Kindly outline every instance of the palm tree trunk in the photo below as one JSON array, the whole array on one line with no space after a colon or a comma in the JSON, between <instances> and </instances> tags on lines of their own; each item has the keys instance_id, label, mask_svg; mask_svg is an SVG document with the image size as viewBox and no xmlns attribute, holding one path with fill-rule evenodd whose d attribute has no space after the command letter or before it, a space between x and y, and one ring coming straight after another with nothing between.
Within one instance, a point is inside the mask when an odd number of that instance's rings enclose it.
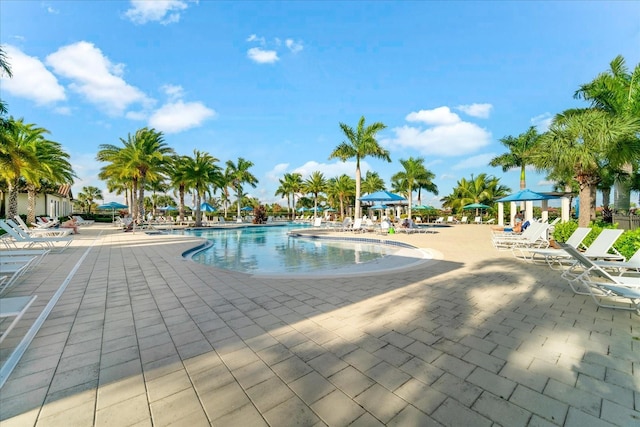
<instances>
[{"instance_id":1,"label":"palm tree trunk","mask_svg":"<svg viewBox=\"0 0 640 427\"><path fill-rule=\"evenodd\" d=\"M623 179L621 180L617 180L614 185L615 190L614 195L615 198L614 203L614 209L627 212L630 208L631 192L629 179ZM633 173L633 167L631 164L627 163L620 168L630 177Z\"/></svg>"},{"instance_id":2,"label":"palm tree trunk","mask_svg":"<svg viewBox=\"0 0 640 427\"><path fill-rule=\"evenodd\" d=\"M182 184L180 185L179 186L179 219L180 221L184 221L185 210L184 207L185 190L185 186Z\"/></svg>"},{"instance_id":3,"label":"palm tree trunk","mask_svg":"<svg viewBox=\"0 0 640 427\"><path fill-rule=\"evenodd\" d=\"M610 204L610 200L611 188L609 187L602 189L603 205L603 207L608 207Z\"/></svg>"},{"instance_id":4,"label":"palm tree trunk","mask_svg":"<svg viewBox=\"0 0 640 427\"><path fill-rule=\"evenodd\" d=\"M360 162L358 157L356 167L356 189L355 212L355 218L361 218L360 212L361 206L360 202L361 186L361 175Z\"/></svg>"},{"instance_id":5,"label":"palm tree trunk","mask_svg":"<svg viewBox=\"0 0 640 427\"><path fill-rule=\"evenodd\" d=\"M588 182L580 182L579 199L579 212L578 223L579 227L588 227L590 222L590 202L591 190L590 186Z\"/></svg>"},{"instance_id":6,"label":"palm tree trunk","mask_svg":"<svg viewBox=\"0 0 640 427\"><path fill-rule=\"evenodd\" d=\"M28 185L28 196L27 219L27 224L36 223L35 215L36 193L36 188L32 185Z\"/></svg>"},{"instance_id":7,"label":"palm tree trunk","mask_svg":"<svg viewBox=\"0 0 640 427\"><path fill-rule=\"evenodd\" d=\"M18 178L8 182L9 204L9 210L8 208L7 218L13 218L18 212Z\"/></svg>"}]
</instances>

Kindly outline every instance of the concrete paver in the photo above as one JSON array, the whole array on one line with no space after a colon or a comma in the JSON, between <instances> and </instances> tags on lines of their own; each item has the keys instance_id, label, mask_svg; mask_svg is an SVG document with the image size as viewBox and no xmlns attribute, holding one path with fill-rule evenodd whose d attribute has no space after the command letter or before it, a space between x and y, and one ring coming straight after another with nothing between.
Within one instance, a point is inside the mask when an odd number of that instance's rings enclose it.
<instances>
[{"instance_id":1,"label":"concrete paver","mask_svg":"<svg viewBox=\"0 0 640 427\"><path fill-rule=\"evenodd\" d=\"M86 227L64 254L52 253L6 296L38 295L37 301L0 347L0 360L3 364L81 257L86 255L36 336L0 392L0 421L3 426L92 425L190 425L259 426L492 425L633 425L640 422L640 315L596 307L588 297L573 294L556 272L544 266L524 263L491 248L487 226L463 225L438 228L435 233L387 236L428 250L435 259L411 268L358 276L262 277L218 270L184 260L180 255L200 242L189 236L122 233L105 224Z\"/></svg>"}]
</instances>

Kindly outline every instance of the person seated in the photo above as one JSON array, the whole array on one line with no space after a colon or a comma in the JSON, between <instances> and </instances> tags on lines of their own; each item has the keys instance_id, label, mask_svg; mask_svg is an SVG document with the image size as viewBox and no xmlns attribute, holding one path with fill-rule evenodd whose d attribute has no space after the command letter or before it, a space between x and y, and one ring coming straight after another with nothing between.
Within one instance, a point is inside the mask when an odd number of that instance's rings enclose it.
<instances>
[{"instance_id":1,"label":"person seated","mask_svg":"<svg viewBox=\"0 0 640 427\"><path fill-rule=\"evenodd\" d=\"M73 230L73 234L79 234L79 226L77 225L77 221L74 217L70 219L61 223L60 228L72 228Z\"/></svg>"},{"instance_id":2,"label":"person seated","mask_svg":"<svg viewBox=\"0 0 640 427\"><path fill-rule=\"evenodd\" d=\"M403 228L409 228L410 225L409 220L410 219L406 218L401 222L400 226Z\"/></svg>"},{"instance_id":3,"label":"person seated","mask_svg":"<svg viewBox=\"0 0 640 427\"><path fill-rule=\"evenodd\" d=\"M522 222L518 222L512 227L495 226L491 227L492 232L493 231L504 232L510 233L519 234L523 231L523 224Z\"/></svg>"}]
</instances>

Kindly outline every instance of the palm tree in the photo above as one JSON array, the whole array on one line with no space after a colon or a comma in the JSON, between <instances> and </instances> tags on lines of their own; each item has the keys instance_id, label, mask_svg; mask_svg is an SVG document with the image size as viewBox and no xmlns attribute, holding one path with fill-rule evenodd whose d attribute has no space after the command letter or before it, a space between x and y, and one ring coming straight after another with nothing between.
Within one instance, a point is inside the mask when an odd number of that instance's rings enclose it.
<instances>
[{"instance_id":1,"label":"palm tree","mask_svg":"<svg viewBox=\"0 0 640 427\"><path fill-rule=\"evenodd\" d=\"M623 116L640 117L640 63L636 65L631 74L627 68L623 57L619 55L610 62L610 69L598 75L592 82L583 85L574 93L574 98L590 101L592 108L601 110L613 115ZM616 209L628 210L630 206L630 177L633 173L634 168L632 162L626 162L621 167L623 173L615 183L616 195L614 205ZM633 139L638 140L638 134L625 136L629 139L628 143L634 144Z\"/></svg>"},{"instance_id":2,"label":"palm tree","mask_svg":"<svg viewBox=\"0 0 640 427\"><path fill-rule=\"evenodd\" d=\"M399 184L399 185L408 199L408 217L412 218L412 194L414 189L423 186L435 189L437 195L437 188L431 181L435 175L424 167L424 158L420 157L417 158L409 157L409 159L400 159L399 161L404 168L404 170L393 175L392 180Z\"/></svg>"},{"instance_id":3,"label":"palm tree","mask_svg":"<svg viewBox=\"0 0 640 427\"><path fill-rule=\"evenodd\" d=\"M182 158L184 163L183 168L185 187L189 190L193 189L196 197L195 202L195 226L201 226L202 222L202 215L200 207L203 197L208 193L213 193L209 189L212 187L218 188L221 184L222 180L221 168L217 165L218 159L205 152L195 149L193 157L185 156Z\"/></svg>"},{"instance_id":4,"label":"palm tree","mask_svg":"<svg viewBox=\"0 0 640 427\"><path fill-rule=\"evenodd\" d=\"M362 179L361 188L362 194L370 194L379 191L385 190L386 188L384 181L377 172L367 171L363 180Z\"/></svg>"},{"instance_id":5,"label":"palm tree","mask_svg":"<svg viewBox=\"0 0 640 427\"><path fill-rule=\"evenodd\" d=\"M458 181L451 194L441 199L443 206L453 209L454 212L458 212L465 206L474 203L478 203L492 205L495 198L506 196L510 190L505 186L500 185L498 178L488 175L484 172L475 177L472 174L470 179L463 178Z\"/></svg>"},{"instance_id":6,"label":"palm tree","mask_svg":"<svg viewBox=\"0 0 640 427\"><path fill-rule=\"evenodd\" d=\"M171 159L171 168L168 175L171 188L172 188L178 192L179 207L179 211L178 215L179 221L184 221L185 217L185 204L186 180L187 181L185 164L188 156L173 155Z\"/></svg>"},{"instance_id":7,"label":"palm tree","mask_svg":"<svg viewBox=\"0 0 640 427\"><path fill-rule=\"evenodd\" d=\"M343 123L339 124L341 129L347 139L338 145L330 155L328 159L338 158L344 162L348 159L352 158L356 158L356 170L355 174L356 184L355 215L357 219L361 217L360 201L361 189L361 174L360 161L368 156L382 159L391 162L388 150L382 148L379 144L375 137L378 132L386 128L383 123L377 122L365 127L365 117L361 116L356 130Z\"/></svg>"},{"instance_id":8,"label":"palm tree","mask_svg":"<svg viewBox=\"0 0 640 427\"><path fill-rule=\"evenodd\" d=\"M346 202L355 195L355 180L347 175L343 174L336 178L330 178L327 191L329 196L338 200L340 205L340 218L345 218L345 202Z\"/></svg>"},{"instance_id":9,"label":"palm tree","mask_svg":"<svg viewBox=\"0 0 640 427\"><path fill-rule=\"evenodd\" d=\"M164 167L170 160L174 152L164 141L163 133L154 129L144 128L137 130L134 136L128 135L127 141L121 138L124 148L108 144L101 145L96 160L112 163L103 167L101 173L108 176L113 175L124 179L131 178L133 201L133 217L141 221L142 217L145 186L148 179L152 181L158 178Z\"/></svg>"},{"instance_id":10,"label":"palm tree","mask_svg":"<svg viewBox=\"0 0 640 427\"><path fill-rule=\"evenodd\" d=\"M577 110L568 110L556 116L549 130L542 139L536 166L540 169L554 172L560 176L572 175L579 184L580 210L579 217L579 226L584 227L588 226L591 218L595 218L595 211L592 207L592 194L600 180L600 169L606 167L616 168L627 162L635 163L640 159L640 139L633 140L624 136L640 132L640 118L628 116L614 116L601 110L593 109L579 109Z\"/></svg>"},{"instance_id":11,"label":"palm tree","mask_svg":"<svg viewBox=\"0 0 640 427\"><path fill-rule=\"evenodd\" d=\"M284 177L279 180L280 185L276 191L275 196L279 195L287 198L287 202L288 208L287 212L291 219L291 201L293 201L293 212L295 212L295 198L296 194L300 192L302 185L302 176L298 173L285 173Z\"/></svg>"},{"instance_id":12,"label":"palm tree","mask_svg":"<svg viewBox=\"0 0 640 427\"><path fill-rule=\"evenodd\" d=\"M327 181L324 176L320 171L314 171L310 176L304 183L303 188L306 193L313 194L314 198L314 219L317 215L318 203L318 194L326 192L327 188Z\"/></svg>"},{"instance_id":13,"label":"palm tree","mask_svg":"<svg viewBox=\"0 0 640 427\"><path fill-rule=\"evenodd\" d=\"M94 186L84 186L81 192L78 197L83 199L86 203L87 209L87 213L91 215L91 208L95 200L103 200L102 190Z\"/></svg>"},{"instance_id":14,"label":"palm tree","mask_svg":"<svg viewBox=\"0 0 640 427\"><path fill-rule=\"evenodd\" d=\"M9 205L7 217L12 218L18 213L18 187L20 179L29 171L37 171L39 167L39 159L34 147L45 141L44 134L49 132L43 128L39 128L34 124L25 124L23 119L15 120L11 117L8 121L9 125L0 128L0 178L6 182L9 196Z\"/></svg>"},{"instance_id":15,"label":"palm tree","mask_svg":"<svg viewBox=\"0 0 640 427\"><path fill-rule=\"evenodd\" d=\"M12 77L12 73L11 68L7 60L4 50L0 44L0 76L5 75L10 78ZM0 100L0 127L4 127L10 122L3 117L9 111L4 101Z\"/></svg>"},{"instance_id":16,"label":"palm tree","mask_svg":"<svg viewBox=\"0 0 640 427\"><path fill-rule=\"evenodd\" d=\"M278 180L280 184L275 193L276 196L281 196L287 199L287 213L290 218L291 212L291 190L287 181L286 177L287 173L284 177Z\"/></svg>"},{"instance_id":17,"label":"palm tree","mask_svg":"<svg viewBox=\"0 0 640 427\"><path fill-rule=\"evenodd\" d=\"M226 164L228 175L231 180L231 187L236 191L237 199L237 217L239 221L241 217L241 206L243 190L243 184L249 184L254 188L257 186L258 180L249 170L254 164L246 159L239 157L235 164L229 159Z\"/></svg>"},{"instance_id":18,"label":"palm tree","mask_svg":"<svg viewBox=\"0 0 640 427\"><path fill-rule=\"evenodd\" d=\"M531 126L527 131L515 137L511 136L507 136L500 139L500 142L510 151L493 158L488 164L493 167L502 167L503 173L513 168L520 168L520 189L526 189L526 166L530 166L534 163L534 159L536 152L536 146L541 138L534 126Z\"/></svg>"}]
</instances>

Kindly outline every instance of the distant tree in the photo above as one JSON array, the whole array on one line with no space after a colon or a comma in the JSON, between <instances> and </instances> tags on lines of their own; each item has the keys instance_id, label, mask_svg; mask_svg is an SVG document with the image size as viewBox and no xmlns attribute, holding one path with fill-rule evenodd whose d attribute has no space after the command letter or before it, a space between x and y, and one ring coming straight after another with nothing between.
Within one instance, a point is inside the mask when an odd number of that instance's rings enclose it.
<instances>
[{"instance_id":1,"label":"distant tree","mask_svg":"<svg viewBox=\"0 0 640 427\"><path fill-rule=\"evenodd\" d=\"M239 157L236 163L235 163L230 160L226 162L228 177L230 178L231 186L236 192L237 198L237 217L241 218L241 202L243 191L243 185L246 184L250 185L254 188L257 186L258 180L249 170L254 164L246 159Z\"/></svg>"},{"instance_id":2,"label":"distant tree","mask_svg":"<svg viewBox=\"0 0 640 427\"><path fill-rule=\"evenodd\" d=\"M488 164L493 167L501 167L504 173L513 168L520 168L520 189L526 189L526 167L533 165L536 152L536 147L539 142L541 136L537 131L535 127L531 126L526 132L521 134L516 137L508 136L501 138L500 141L509 151L494 158Z\"/></svg>"},{"instance_id":3,"label":"distant tree","mask_svg":"<svg viewBox=\"0 0 640 427\"><path fill-rule=\"evenodd\" d=\"M337 158L343 161L343 162L351 158L356 158L356 170L355 174L356 184L355 209L355 217L361 218L360 200L361 194L361 168L360 164L361 160L369 156L385 160L391 162L389 151L381 147L375 137L378 132L386 128L383 123L377 122L365 127L365 117L362 116L355 130L344 123L340 123L340 127L347 139L337 146L330 155L329 159Z\"/></svg>"},{"instance_id":4,"label":"distant tree","mask_svg":"<svg viewBox=\"0 0 640 427\"><path fill-rule=\"evenodd\" d=\"M221 168L217 165L218 159L210 155L209 153L194 149L193 157L185 156L183 159L184 164L182 173L184 178L185 186L186 190L194 190L195 196L195 225L198 227L202 225L202 213L200 208L202 201L206 194L211 193L210 188L214 187L219 188L223 181Z\"/></svg>"},{"instance_id":5,"label":"distant tree","mask_svg":"<svg viewBox=\"0 0 640 427\"><path fill-rule=\"evenodd\" d=\"M349 200L355 197L355 180L346 174L343 174L336 178L332 178L329 180L327 192L331 200L333 198L338 200L340 208L340 218L345 218L345 207L349 205Z\"/></svg>"},{"instance_id":6,"label":"distant tree","mask_svg":"<svg viewBox=\"0 0 640 427\"><path fill-rule=\"evenodd\" d=\"M324 176L320 171L314 171L308 179L304 181L303 188L305 193L312 194L314 197L314 219L317 215L318 205L318 195L327 191L327 181Z\"/></svg>"},{"instance_id":7,"label":"distant tree","mask_svg":"<svg viewBox=\"0 0 640 427\"><path fill-rule=\"evenodd\" d=\"M89 214L91 214L91 208L93 205L95 200L103 200L102 190L94 186L84 186L79 194L79 198L85 201L86 211Z\"/></svg>"},{"instance_id":8,"label":"distant tree","mask_svg":"<svg viewBox=\"0 0 640 427\"><path fill-rule=\"evenodd\" d=\"M419 157L417 158L410 157L407 159L399 159L404 170L392 175L392 179L405 195L408 200L408 217L411 218L413 201L412 197L414 189L422 187L429 188L437 194L437 186L431 182L435 175L424 166L424 158Z\"/></svg>"},{"instance_id":9,"label":"distant tree","mask_svg":"<svg viewBox=\"0 0 640 427\"><path fill-rule=\"evenodd\" d=\"M377 172L367 171L363 180L361 184L361 191L364 195L373 193L378 191L382 191L386 189L384 181Z\"/></svg>"}]
</instances>

